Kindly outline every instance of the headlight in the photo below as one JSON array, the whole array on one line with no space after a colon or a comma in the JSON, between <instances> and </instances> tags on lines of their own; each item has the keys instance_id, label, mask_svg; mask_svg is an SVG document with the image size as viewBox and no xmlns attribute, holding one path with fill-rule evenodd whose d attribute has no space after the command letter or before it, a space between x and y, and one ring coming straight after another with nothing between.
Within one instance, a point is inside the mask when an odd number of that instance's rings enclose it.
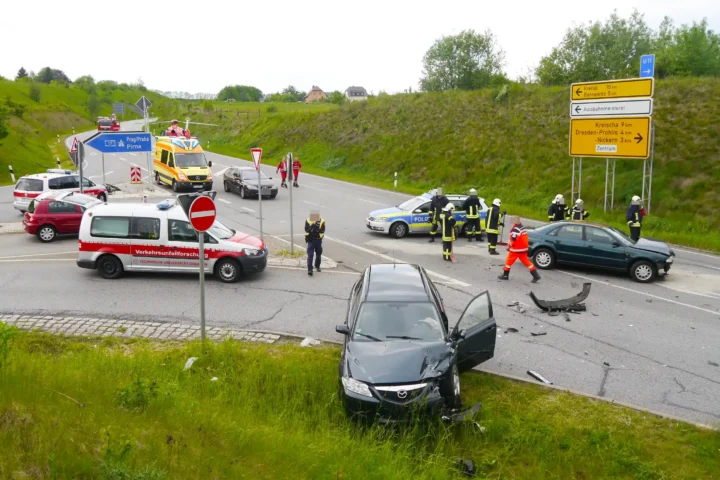
<instances>
[{"instance_id":1,"label":"headlight","mask_svg":"<svg viewBox=\"0 0 720 480\"><path fill-rule=\"evenodd\" d=\"M350 392L363 396L372 397L372 392L371 394L369 387L365 383L357 381L351 378L347 378L343 377L342 382L345 389Z\"/></svg>"},{"instance_id":2,"label":"headlight","mask_svg":"<svg viewBox=\"0 0 720 480\"><path fill-rule=\"evenodd\" d=\"M257 249L245 248L244 247L243 251L246 255L251 256L256 256L260 255L262 251Z\"/></svg>"},{"instance_id":3,"label":"headlight","mask_svg":"<svg viewBox=\"0 0 720 480\"><path fill-rule=\"evenodd\" d=\"M666 259L666 263L673 263L673 259L674 258L670 257Z\"/></svg>"},{"instance_id":4,"label":"headlight","mask_svg":"<svg viewBox=\"0 0 720 480\"><path fill-rule=\"evenodd\" d=\"M247 188L257 190L257 185L247 184L246 186Z\"/></svg>"},{"instance_id":5,"label":"headlight","mask_svg":"<svg viewBox=\"0 0 720 480\"><path fill-rule=\"evenodd\" d=\"M178 174L179 179L186 182L187 178L184 174L180 173L181 174Z\"/></svg>"},{"instance_id":6,"label":"headlight","mask_svg":"<svg viewBox=\"0 0 720 480\"><path fill-rule=\"evenodd\" d=\"M380 222L388 222L389 220L389 218L385 217L377 217L375 220L375 221Z\"/></svg>"}]
</instances>

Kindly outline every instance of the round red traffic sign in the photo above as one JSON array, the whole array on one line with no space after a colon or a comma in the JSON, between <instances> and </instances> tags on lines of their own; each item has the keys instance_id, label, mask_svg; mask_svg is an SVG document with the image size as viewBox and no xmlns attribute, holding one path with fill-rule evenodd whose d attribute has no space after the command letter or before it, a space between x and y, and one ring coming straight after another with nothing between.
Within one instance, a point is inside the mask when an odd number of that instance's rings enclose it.
<instances>
[{"instance_id":1,"label":"round red traffic sign","mask_svg":"<svg viewBox=\"0 0 720 480\"><path fill-rule=\"evenodd\" d=\"M210 197L200 196L194 200L189 209L189 218L192 225L197 231L203 232L208 230L213 224L216 218L216 209L214 201Z\"/></svg>"}]
</instances>

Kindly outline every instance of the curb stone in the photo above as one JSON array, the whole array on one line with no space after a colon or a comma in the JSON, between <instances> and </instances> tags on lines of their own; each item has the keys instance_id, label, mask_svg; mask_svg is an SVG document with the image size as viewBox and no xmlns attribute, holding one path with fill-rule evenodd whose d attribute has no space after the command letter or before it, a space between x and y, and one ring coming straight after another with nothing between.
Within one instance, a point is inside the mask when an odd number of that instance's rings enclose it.
<instances>
[{"instance_id":1,"label":"curb stone","mask_svg":"<svg viewBox=\"0 0 720 480\"><path fill-rule=\"evenodd\" d=\"M9 223L0 223L0 234L24 233L25 233L24 227L22 222L11 222Z\"/></svg>"}]
</instances>

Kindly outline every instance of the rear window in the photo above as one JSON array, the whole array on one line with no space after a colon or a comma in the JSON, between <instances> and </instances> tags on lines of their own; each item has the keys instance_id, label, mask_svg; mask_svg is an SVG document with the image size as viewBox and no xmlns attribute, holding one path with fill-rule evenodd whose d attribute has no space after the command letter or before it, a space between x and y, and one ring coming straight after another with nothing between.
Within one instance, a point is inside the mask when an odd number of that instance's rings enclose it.
<instances>
[{"instance_id":1,"label":"rear window","mask_svg":"<svg viewBox=\"0 0 720 480\"><path fill-rule=\"evenodd\" d=\"M16 185L15 189L18 190L33 192L43 192L43 181L39 179L21 178Z\"/></svg>"},{"instance_id":2,"label":"rear window","mask_svg":"<svg viewBox=\"0 0 720 480\"><path fill-rule=\"evenodd\" d=\"M104 126L110 126L112 125L112 121L110 120L102 120L98 122L99 125Z\"/></svg>"},{"instance_id":3,"label":"rear window","mask_svg":"<svg viewBox=\"0 0 720 480\"><path fill-rule=\"evenodd\" d=\"M113 238L129 238L130 226L130 217L106 217L98 216L93 218L90 231L90 235L94 237Z\"/></svg>"}]
</instances>

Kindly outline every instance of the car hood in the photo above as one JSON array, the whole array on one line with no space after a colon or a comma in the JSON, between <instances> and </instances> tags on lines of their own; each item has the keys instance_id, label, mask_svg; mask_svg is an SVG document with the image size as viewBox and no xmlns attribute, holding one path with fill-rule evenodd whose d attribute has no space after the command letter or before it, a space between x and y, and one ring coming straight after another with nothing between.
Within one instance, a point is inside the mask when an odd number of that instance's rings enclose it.
<instances>
[{"instance_id":1,"label":"car hood","mask_svg":"<svg viewBox=\"0 0 720 480\"><path fill-rule=\"evenodd\" d=\"M635 244L632 248L663 254L669 256L674 254L668 244L664 242L660 241L641 238Z\"/></svg>"},{"instance_id":2,"label":"car hood","mask_svg":"<svg viewBox=\"0 0 720 480\"><path fill-rule=\"evenodd\" d=\"M449 369L454 351L450 345L444 342L424 343L418 343L411 341L390 341L386 342L350 342L347 347L346 355L347 365L351 377L357 380L372 384L397 384L417 382L441 375Z\"/></svg>"},{"instance_id":3,"label":"car hood","mask_svg":"<svg viewBox=\"0 0 720 480\"><path fill-rule=\"evenodd\" d=\"M211 171L209 167L205 166L194 166L192 167L180 167L179 169L183 174L188 175L211 175Z\"/></svg>"},{"instance_id":4,"label":"car hood","mask_svg":"<svg viewBox=\"0 0 720 480\"><path fill-rule=\"evenodd\" d=\"M371 211L369 215L370 216L375 217L384 216L392 214L402 213L403 211L397 207L390 207L382 209Z\"/></svg>"},{"instance_id":5,"label":"car hood","mask_svg":"<svg viewBox=\"0 0 720 480\"><path fill-rule=\"evenodd\" d=\"M253 248L260 249L264 248L264 244L259 238L240 232L236 232L233 236L225 240L227 241L240 244L243 244Z\"/></svg>"},{"instance_id":6,"label":"car hood","mask_svg":"<svg viewBox=\"0 0 720 480\"><path fill-rule=\"evenodd\" d=\"M274 181L270 179L262 179L261 182L261 186L264 187L274 187L275 185ZM245 181L245 184L250 187L257 187L257 180L247 180L249 181Z\"/></svg>"}]
</instances>

